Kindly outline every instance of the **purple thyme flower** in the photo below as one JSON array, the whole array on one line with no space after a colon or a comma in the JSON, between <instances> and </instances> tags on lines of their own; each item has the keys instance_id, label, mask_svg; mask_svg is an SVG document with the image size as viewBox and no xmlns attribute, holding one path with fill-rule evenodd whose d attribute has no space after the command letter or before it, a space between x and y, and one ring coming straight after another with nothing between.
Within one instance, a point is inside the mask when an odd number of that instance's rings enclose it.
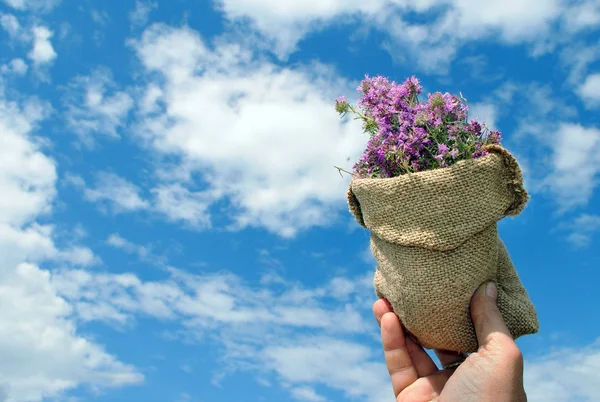
<instances>
[{"instance_id":1,"label":"purple thyme flower","mask_svg":"<svg viewBox=\"0 0 600 402\"><path fill-rule=\"evenodd\" d=\"M499 144L501 142L502 138L501 132L494 130L488 134L488 139L489 143Z\"/></svg>"},{"instance_id":2,"label":"purple thyme flower","mask_svg":"<svg viewBox=\"0 0 600 402\"><path fill-rule=\"evenodd\" d=\"M335 102L335 108L338 113L343 114L347 113L349 110L349 104L345 96L340 96Z\"/></svg>"},{"instance_id":3,"label":"purple thyme flower","mask_svg":"<svg viewBox=\"0 0 600 402\"><path fill-rule=\"evenodd\" d=\"M367 75L357 90L361 95L357 106L360 111L356 111L347 102L346 98L342 97L336 100L336 110L342 114L351 111L357 113L363 121L363 129L371 135L367 148L354 167L357 177L392 177L407 173L444 167L459 160L478 157L488 154L483 147L490 143L499 143L502 135L497 131L487 132L480 123L474 120L468 122L468 106L456 95L438 92L428 95L426 103L420 103L418 97L421 93L422 88L418 79L414 77L408 78L401 85L382 76L371 77Z\"/></svg>"}]
</instances>

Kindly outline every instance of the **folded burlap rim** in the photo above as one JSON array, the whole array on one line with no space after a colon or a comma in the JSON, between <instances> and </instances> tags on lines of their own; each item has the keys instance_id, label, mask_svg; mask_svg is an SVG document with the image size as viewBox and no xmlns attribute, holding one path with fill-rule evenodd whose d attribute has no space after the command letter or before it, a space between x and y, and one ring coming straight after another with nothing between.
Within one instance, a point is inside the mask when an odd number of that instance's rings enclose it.
<instances>
[{"instance_id":1,"label":"folded burlap rim","mask_svg":"<svg viewBox=\"0 0 600 402\"><path fill-rule=\"evenodd\" d=\"M486 145L488 155L475 159L465 160L448 167L408 174L392 178L365 179L355 178L351 180L348 192L349 208L359 224L386 241L405 246L416 246L439 251L452 250L493 223L506 217L520 215L530 197L523 186L523 176L519 164L509 151L498 145Z\"/></svg>"}]
</instances>

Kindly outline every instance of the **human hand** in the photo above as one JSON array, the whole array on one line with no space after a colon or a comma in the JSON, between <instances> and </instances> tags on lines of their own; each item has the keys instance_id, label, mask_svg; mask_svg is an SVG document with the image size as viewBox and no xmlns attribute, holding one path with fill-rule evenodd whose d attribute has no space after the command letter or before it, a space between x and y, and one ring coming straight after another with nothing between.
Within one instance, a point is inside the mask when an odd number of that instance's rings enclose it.
<instances>
[{"instance_id":1,"label":"human hand","mask_svg":"<svg viewBox=\"0 0 600 402\"><path fill-rule=\"evenodd\" d=\"M404 336L404 332L400 321L386 300L380 299L373 305L373 311L380 326L385 358L397 402L468 402L472 401L509 402L521 402L527 400L523 385L523 360L521 352L512 337L497 306L497 294L495 285L491 282L488 287L484 284L476 291L471 302L471 315L475 328L479 345L478 351L467 356L450 352L434 350L444 368L464 360L456 369L439 369L423 348Z\"/></svg>"}]
</instances>

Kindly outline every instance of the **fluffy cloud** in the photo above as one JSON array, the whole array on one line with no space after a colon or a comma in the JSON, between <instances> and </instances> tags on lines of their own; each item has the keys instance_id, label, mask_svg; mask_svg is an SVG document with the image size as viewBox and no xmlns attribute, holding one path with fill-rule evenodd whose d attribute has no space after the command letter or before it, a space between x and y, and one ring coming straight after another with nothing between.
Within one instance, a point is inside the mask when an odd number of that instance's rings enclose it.
<instances>
[{"instance_id":1,"label":"fluffy cloud","mask_svg":"<svg viewBox=\"0 0 600 402\"><path fill-rule=\"evenodd\" d=\"M571 33L597 28L600 23L600 4L595 0L582 0L568 5L563 22L567 31Z\"/></svg>"},{"instance_id":2,"label":"fluffy cloud","mask_svg":"<svg viewBox=\"0 0 600 402\"><path fill-rule=\"evenodd\" d=\"M165 215L167 219L175 222L180 221L197 228L207 228L211 226L210 215L208 210L213 199L209 194L201 192L192 192L180 184L176 183L174 184L160 186L152 190L155 197L155 209L159 212Z\"/></svg>"},{"instance_id":3,"label":"fluffy cloud","mask_svg":"<svg viewBox=\"0 0 600 402\"><path fill-rule=\"evenodd\" d=\"M125 323L136 318L137 313L165 319L178 317L185 327L201 332L208 328L226 332L237 329L241 324L249 330L262 331L268 327L273 330L285 328L310 328L340 333L361 333L366 329L359 313L351 308L352 301L356 302L365 288L371 284L361 280L357 281L355 287L346 293L347 303L328 312L327 300L337 300L331 289L335 282L316 289L307 289L284 282L285 288L277 290L266 289L254 290L239 277L231 274L215 275L192 275L170 268L171 276L160 281L145 282L132 274L96 274L81 270L69 270L55 274L52 282L72 304L79 316L86 320ZM119 237L112 236L108 241L119 248L135 250L139 247Z\"/></svg>"},{"instance_id":4,"label":"fluffy cloud","mask_svg":"<svg viewBox=\"0 0 600 402\"><path fill-rule=\"evenodd\" d=\"M206 192L194 192L178 183L159 185L149 190L153 197L146 199L142 194L143 190L136 185L113 173L107 172L97 172L94 186L88 186L81 177L72 175L65 177L67 182L79 188L83 193L84 198L88 201L97 203L104 212L111 212L116 214L126 212L143 211L160 214L169 221L180 222L193 229L211 227L210 216L208 209L210 204L214 201L214 197ZM115 239L113 245L118 247L127 245Z\"/></svg>"},{"instance_id":5,"label":"fluffy cloud","mask_svg":"<svg viewBox=\"0 0 600 402\"><path fill-rule=\"evenodd\" d=\"M79 266L88 266L96 263L100 260L88 248L79 246L73 246L63 249L58 249L53 242L54 228L49 225L40 225L34 222L21 227L8 224L5 222L0 222L0 251L3 256L3 262L8 266L14 266L23 261L31 261L36 262L48 260L72 264Z\"/></svg>"},{"instance_id":6,"label":"fluffy cloud","mask_svg":"<svg viewBox=\"0 0 600 402\"><path fill-rule=\"evenodd\" d=\"M46 27L42 26L36 26L32 28L33 38L33 48L28 54L29 59L31 59L35 66L39 66L51 64L57 56L57 55L50 41L53 34L53 32Z\"/></svg>"},{"instance_id":7,"label":"fluffy cloud","mask_svg":"<svg viewBox=\"0 0 600 402\"><path fill-rule=\"evenodd\" d=\"M587 127L577 124L564 124L560 125L552 143L553 151L553 171L545 180L544 185L556 195L556 200L561 209L565 210L587 205L597 184L597 178L600 171L600 129Z\"/></svg>"},{"instance_id":8,"label":"fluffy cloud","mask_svg":"<svg viewBox=\"0 0 600 402\"><path fill-rule=\"evenodd\" d=\"M152 2L145 0L136 0L135 9L131 12L129 16L131 22L134 27L138 27L146 25L149 15L152 11L152 10L157 8L158 6L157 2Z\"/></svg>"},{"instance_id":9,"label":"fluffy cloud","mask_svg":"<svg viewBox=\"0 0 600 402\"><path fill-rule=\"evenodd\" d=\"M18 20L14 15L10 14L0 14L0 26L8 33L11 38L16 38L20 36L22 28Z\"/></svg>"},{"instance_id":10,"label":"fluffy cloud","mask_svg":"<svg viewBox=\"0 0 600 402\"><path fill-rule=\"evenodd\" d=\"M176 324L171 336L191 341L216 342L215 346L220 349L220 369L213 373L217 378L232 370L250 370L256 374L270 376L275 372L293 397L300 400L319 401L320 396L314 392L314 385L328 386L350 396L366 397L371 393L388 396L392 392L387 383L385 367L378 354L354 338L377 330L374 320L365 320L364 315L370 313L369 303L364 301L366 292L371 295L371 277L342 278L336 277L316 288L309 288L282 279L257 288L236 275L228 273L210 274L190 274L171 268L163 279L146 281L133 274L113 274L75 270L59 271L52 276L51 283L69 303L80 320L97 321L119 327L131 325L137 318L146 316ZM136 253L141 247L117 235L109 237L109 243L129 253ZM340 370L326 370L333 358L338 362Z\"/></svg>"},{"instance_id":11,"label":"fluffy cloud","mask_svg":"<svg viewBox=\"0 0 600 402\"><path fill-rule=\"evenodd\" d=\"M504 1L500 0L488 1L483 8L475 0L428 0L424 1L380 0L367 2L355 1L336 1L322 2L315 0L299 3L294 6L285 5L275 0L219 0L219 7L228 19L236 21L249 19L254 27L270 40L272 49L283 58L294 51L297 43L310 32L340 21L355 21L376 27L389 35L386 47L393 57L405 57L408 49L412 61L418 63L422 68L432 71L440 71L446 69L455 56L457 49L465 43L486 38L499 39L506 43L534 43L538 49L546 47L550 27L560 19L561 14L568 10L567 3L557 0L539 0L524 2L517 0ZM579 13L572 11L565 23L571 33L591 25L591 20L585 10L594 6L589 0ZM423 23L409 22L409 16L416 14L422 17Z\"/></svg>"},{"instance_id":12,"label":"fluffy cloud","mask_svg":"<svg viewBox=\"0 0 600 402\"><path fill-rule=\"evenodd\" d=\"M123 364L104 351L102 347L78 335L73 321L69 319L71 309L68 303L56 294L56 290L49 281L49 273L32 264L19 264L7 275L6 269L11 267L1 267L3 272L0 287L0 302L4 308L0 317L0 375L7 386L4 391L7 395L7 401L15 402L26 401L40 401L44 398L61 396L65 391L86 383L96 386L121 386L139 382L144 378L131 366Z\"/></svg>"},{"instance_id":13,"label":"fluffy cloud","mask_svg":"<svg viewBox=\"0 0 600 402\"><path fill-rule=\"evenodd\" d=\"M123 212L128 212L145 209L149 207L149 203L140 196L140 189L135 185L120 177L115 174L106 172L98 172L96 179L95 187L91 188L85 187L84 181L78 181L78 185L83 187L84 196L88 201L106 203L111 207L112 211L116 213Z\"/></svg>"},{"instance_id":14,"label":"fluffy cloud","mask_svg":"<svg viewBox=\"0 0 600 402\"><path fill-rule=\"evenodd\" d=\"M56 261L69 265L88 265L96 261L93 253L85 247L77 246L66 249L58 249L54 242L53 226L36 223L37 218L50 212L56 192L56 162L43 153L40 140L31 135L38 122L48 114L48 106L31 99L19 105L0 96L0 130L2 134L2 145L0 149L0 247L0 303L3 307L0 312L0 371L2 400L13 402L40 401L44 398L59 397L66 391L86 384L95 387L112 387L141 382L143 378L132 366L121 363L100 346L79 335L72 317L72 307L57 292L50 280L50 272L40 267L40 263Z\"/></svg>"},{"instance_id":15,"label":"fluffy cloud","mask_svg":"<svg viewBox=\"0 0 600 402\"><path fill-rule=\"evenodd\" d=\"M88 76L79 76L72 81L63 100L66 108L65 118L68 126L74 133L78 134L80 139L85 145L90 146L94 144L94 135L101 135L115 138L119 138L118 129L123 126L133 104L131 96L126 92L117 90L110 71L106 68L97 68Z\"/></svg>"},{"instance_id":16,"label":"fluffy cloud","mask_svg":"<svg viewBox=\"0 0 600 402\"><path fill-rule=\"evenodd\" d=\"M491 129L498 129L497 123L498 113L497 107L491 103L478 103L474 104L469 104L469 118L477 119L478 121L483 122Z\"/></svg>"},{"instance_id":17,"label":"fluffy cloud","mask_svg":"<svg viewBox=\"0 0 600 402\"><path fill-rule=\"evenodd\" d=\"M11 73L17 75L23 75L27 72L28 68L27 64L20 58L17 58L12 60L7 64L0 66L0 72L5 73Z\"/></svg>"},{"instance_id":18,"label":"fluffy cloud","mask_svg":"<svg viewBox=\"0 0 600 402\"><path fill-rule=\"evenodd\" d=\"M343 392L347 398L357 398L361 400L380 401L388 400L394 397L387 372L380 353L376 353L372 348L360 343L329 338L315 338L311 337L290 342L266 347L262 352L261 362L269 369L277 373L281 381L293 384L314 385L324 385ZM335 361L335 367L331 366Z\"/></svg>"},{"instance_id":19,"label":"fluffy cloud","mask_svg":"<svg viewBox=\"0 0 600 402\"><path fill-rule=\"evenodd\" d=\"M589 109L600 106L600 73L596 74L592 74L586 77L585 81L582 83L577 92L584 101Z\"/></svg>"},{"instance_id":20,"label":"fluffy cloud","mask_svg":"<svg viewBox=\"0 0 600 402\"><path fill-rule=\"evenodd\" d=\"M0 99L0 130L2 134L2 147L0 147L0 191L3 195L0 199L0 223L4 223L19 227L31 221L35 216L49 211L51 201L55 195L56 171L54 161L42 153L32 140L28 138L27 134L34 129L38 121L48 113L48 106L33 100L26 104L25 108L21 108L15 103Z\"/></svg>"},{"instance_id":21,"label":"fluffy cloud","mask_svg":"<svg viewBox=\"0 0 600 402\"><path fill-rule=\"evenodd\" d=\"M560 60L563 65L570 69L568 80L571 85L576 86L580 86L582 81L586 78L586 75L590 65L600 58L600 44L596 43L585 44L579 43L573 43L561 50L560 55Z\"/></svg>"},{"instance_id":22,"label":"fluffy cloud","mask_svg":"<svg viewBox=\"0 0 600 402\"><path fill-rule=\"evenodd\" d=\"M318 402L325 402L326 400L325 398L317 394L312 388L308 387L298 387L291 389L291 393L294 398L301 401Z\"/></svg>"},{"instance_id":23,"label":"fluffy cloud","mask_svg":"<svg viewBox=\"0 0 600 402\"><path fill-rule=\"evenodd\" d=\"M591 200L598 185L598 176L600 172L600 129L593 126L570 122L581 120L576 109L562 97L556 95L551 87L537 83L521 84L506 82L482 102L471 109L471 113L491 116L492 120L511 113L517 122L517 129L507 136L505 143L510 149L514 150L523 167L527 186L530 192L549 195L561 213L587 206ZM575 243L579 235L574 235Z\"/></svg>"},{"instance_id":24,"label":"fluffy cloud","mask_svg":"<svg viewBox=\"0 0 600 402\"><path fill-rule=\"evenodd\" d=\"M25 11L25 10L38 11L45 12L50 10L60 4L61 0L3 0L6 4L18 10Z\"/></svg>"},{"instance_id":25,"label":"fluffy cloud","mask_svg":"<svg viewBox=\"0 0 600 402\"><path fill-rule=\"evenodd\" d=\"M600 340L595 343L581 349L561 348L547 355L526 361L524 379L529 402L560 402L570 400L585 401L590 402L596 400L600 392L600 383L596 380L600 369Z\"/></svg>"},{"instance_id":26,"label":"fluffy cloud","mask_svg":"<svg viewBox=\"0 0 600 402\"><path fill-rule=\"evenodd\" d=\"M125 239L118 234L115 233L110 235L106 241L107 244L113 247L124 250L128 253L133 253L137 254L140 259L144 259L148 255L149 251L147 247L143 246L139 246Z\"/></svg>"},{"instance_id":27,"label":"fluffy cloud","mask_svg":"<svg viewBox=\"0 0 600 402\"><path fill-rule=\"evenodd\" d=\"M170 268L166 278L146 282L132 274L109 274L70 270L53 274L50 282L65 299L69 301L78 317L84 320L99 321L118 326L126 325L142 315L165 321L174 322L181 328L171 336L189 341L208 341L219 350L219 371L214 373L217 380L228 373L241 370L265 379L275 375L275 380L298 401L321 401L326 399L314 390L319 387L339 392L346 398L377 402L392 398L392 389L379 346L377 327L368 308L372 296L365 300L365 294L372 295L371 273L364 277L347 278L337 277L317 288L310 288L284 280L266 281L258 289L235 275L226 273L199 275L186 273ZM592 400L599 391L597 382L592 381L600 365L600 348L597 343L580 349L558 349L553 352L526 359L525 383L531 401ZM141 247L116 235L109 241L128 252ZM332 289L345 288L341 295L336 295Z\"/></svg>"},{"instance_id":28,"label":"fluffy cloud","mask_svg":"<svg viewBox=\"0 0 600 402\"><path fill-rule=\"evenodd\" d=\"M347 1L331 1L323 2L316 0L283 3L269 0L256 0L252 1L238 0L220 0L215 3L228 19L236 21L250 19L254 28L263 34L270 40L272 48L276 54L283 58L295 50L297 43L312 30L324 27L331 23L335 17L347 17L353 15L359 15L372 16L389 4L386 0L376 0L367 2L355 0Z\"/></svg>"},{"instance_id":29,"label":"fluffy cloud","mask_svg":"<svg viewBox=\"0 0 600 402\"><path fill-rule=\"evenodd\" d=\"M600 216L587 214L582 214L569 224L565 226L572 232L568 235L567 240L576 247L586 247L591 243L592 235L600 230Z\"/></svg>"},{"instance_id":30,"label":"fluffy cloud","mask_svg":"<svg viewBox=\"0 0 600 402\"><path fill-rule=\"evenodd\" d=\"M53 226L37 224L33 219L50 212L52 202L56 194L55 183L57 178L55 162L40 151L39 147L29 134L36 126L38 121L48 113L48 106L31 99L22 109L15 103L0 99L0 130L3 134L0 150L0 194L4 195L0 199L0 252L2 264L5 268L14 267L24 261L40 261L44 259L54 259L70 261L85 265L92 263L94 259L93 255L89 250L82 248L74 248L70 250L57 250L52 239Z\"/></svg>"},{"instance_id":31,"label":"fluffy cloud","mask_svg":"<svg viewBox=\"0 0 600 402\"><path fill-rule=\"evenodd\" d=\"M252 61L253 54L238 45L218 45L213 51L208 48L196 32L186 28L176 29L161 25L153 25L134 46L152 81L140 102L138 133L151 148L166 156L177 156L181 162L174 176L187 177L196 172L202 190L216 202L227 199L234 228L261 226L285 236L293 236L298 229L330 223L335 215L333 207L344 202L347 181L341 179L332 165L346 164L358 157L365 140L358 125L340 121L332 106L335 97L351 90L350 86L336 78L333 71L317 64L311 72L301 69L280 68L265 61ZM194 221L197 216L195 212L178 218Z\"/></svg>"},{"instance_id":32,"label":"fluffy cloud","mask_svg":"<svg viewBox=\"0 0 600 402\"><path fill-rule=\"evenodd\" d=\"M114 248L119 249L129 254L136 255L140 262L147 263L162 268L166 268L166 257L162 255L158 255L154 254L152 245L138 245L124 238L117 233L112 233L106 240L106 244Z\"/></svg>"}]
</instances>

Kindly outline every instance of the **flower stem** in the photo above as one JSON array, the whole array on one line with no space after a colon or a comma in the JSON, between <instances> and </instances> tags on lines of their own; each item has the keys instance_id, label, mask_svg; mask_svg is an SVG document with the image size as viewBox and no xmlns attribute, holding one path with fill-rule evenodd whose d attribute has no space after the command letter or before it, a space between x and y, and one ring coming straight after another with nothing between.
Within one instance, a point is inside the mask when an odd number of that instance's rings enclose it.
<instances>
[{"instance_id":1,"label":"flower stem","mask_svg":"<svg viewBox=\"0 0 600 402\"><path fill-rule=\"evenodd\" d=\"M342 172L346 173L354 177L354 174L342 168L335 166L334 166L338 171L341 177L343 177L343 176Z\"/></svg>"}]
</instances>

